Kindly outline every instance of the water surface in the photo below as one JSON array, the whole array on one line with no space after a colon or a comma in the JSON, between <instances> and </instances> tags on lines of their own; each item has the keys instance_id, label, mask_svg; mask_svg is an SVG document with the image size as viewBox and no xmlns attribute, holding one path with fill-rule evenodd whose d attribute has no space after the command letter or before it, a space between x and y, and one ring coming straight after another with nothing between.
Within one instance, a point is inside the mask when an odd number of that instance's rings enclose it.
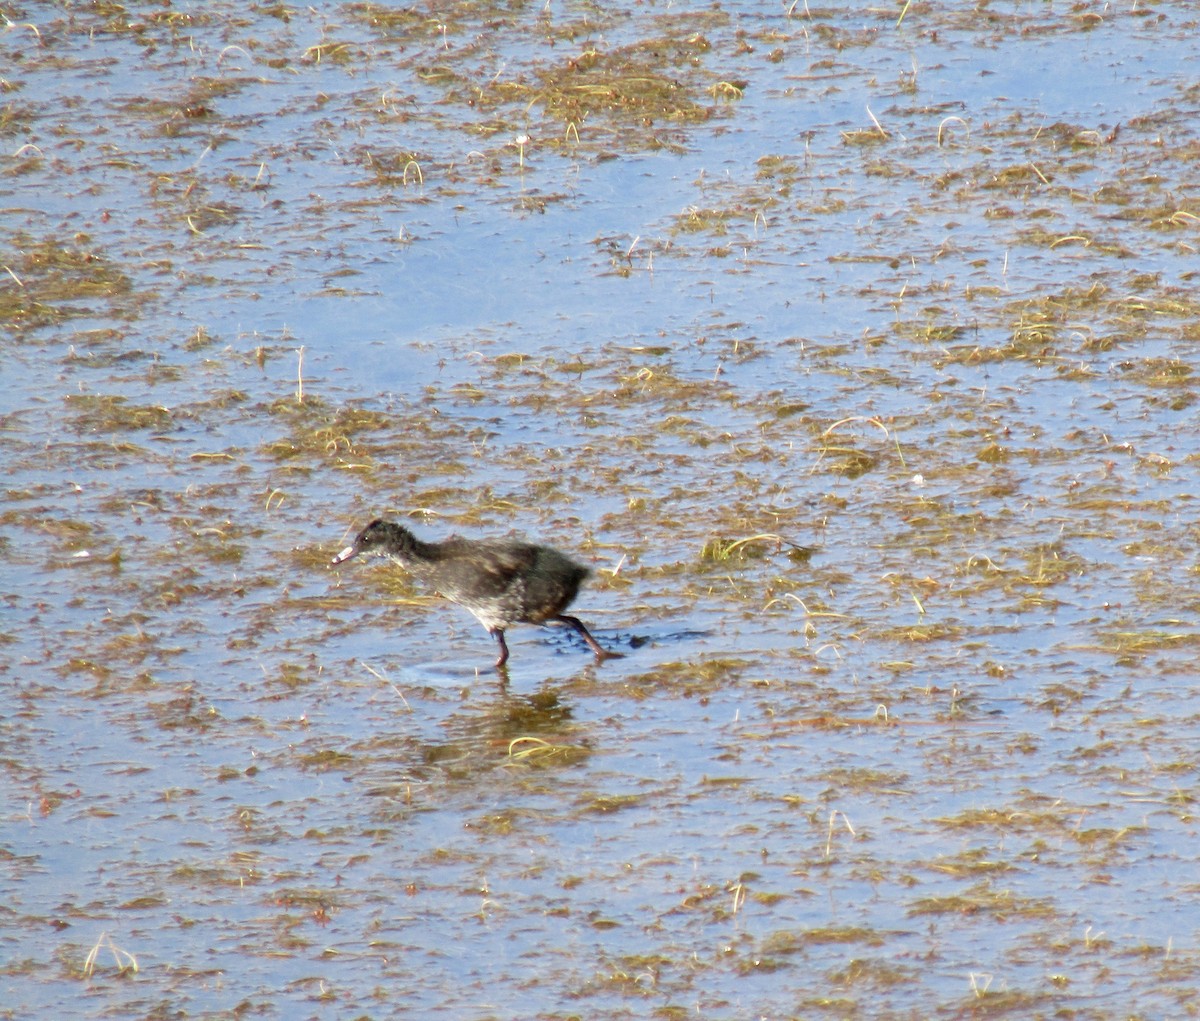
<instances>
[{"instance_id":1,"label":"water surface","mask_svg":"<svg viewBox=\"0 0 1200 1021\"><path fill-rule=\"evenodd\" d=\"M0 566L6 1016L137 1017L1181 1017L1194 1001L1197 574L1195 360L1197 18L1190 5L918 4L860 9L732 3L597 8L590 5L27 5L4 12L0 419L6 451ZM523 533L560 546L596 571L575 612L623 657L597 666L571 634L514 628L507 679L477 623L382 567L327 568L349 533L383 514L425 535Z\"/></svg>"}]
</instances>

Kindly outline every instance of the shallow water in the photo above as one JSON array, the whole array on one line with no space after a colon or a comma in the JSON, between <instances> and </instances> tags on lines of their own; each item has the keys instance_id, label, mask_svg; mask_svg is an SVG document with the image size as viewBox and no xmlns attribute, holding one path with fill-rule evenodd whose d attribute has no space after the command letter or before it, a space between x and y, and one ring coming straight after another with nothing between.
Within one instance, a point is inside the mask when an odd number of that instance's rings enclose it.
<instances>
[{"instance_id":1,"label":"shallow water","mask_svg":"<svg viewBox=\"0 0 1200 1021\"><path fill-rule=\"evenodd\" d=\"M0 416L7 470L0 496L0 742L8 790L1 838L5 1017L734 1017L1191 1016L1196 989L1197 586L1195 356L1197 19L1190 5L941 4L860 9L679 3L614 11L578 4L434 7L32 3L3 12ZM558 545L596 570L574 610L621 659L596 665L572 634L514 628L506 680L476 622L380 566L327 567L350 533L378 514L407 520L420 535L521 533Z\"/></svg>"}]
</instances>

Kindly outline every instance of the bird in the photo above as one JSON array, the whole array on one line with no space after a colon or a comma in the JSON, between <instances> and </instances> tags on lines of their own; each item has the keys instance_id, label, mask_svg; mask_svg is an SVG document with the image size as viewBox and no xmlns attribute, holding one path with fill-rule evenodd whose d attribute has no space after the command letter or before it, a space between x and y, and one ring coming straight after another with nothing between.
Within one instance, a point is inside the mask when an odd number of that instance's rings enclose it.
<instances>
[{"instance_id":1,"label":"bird","mask_svg":"<svg viewBox=\"0 0 1200 1021\"><path fill-rule=\"evenodd\" d=\"M353 542L333 558L330 566L337 566L358 555L384 557L396 563L420 581L426 582L444 597L472 612L500 647L495 667L503 671L510 656L504 632L514 624L558 622L575 630L595 654L597 663L621 654L603 649L580 620L563 612L575 598L590 569L549 546L506 539L470 539L454 536L440 542L424 542L402 525L377 518L358 533Z\"/></svg>"}]
</instances>

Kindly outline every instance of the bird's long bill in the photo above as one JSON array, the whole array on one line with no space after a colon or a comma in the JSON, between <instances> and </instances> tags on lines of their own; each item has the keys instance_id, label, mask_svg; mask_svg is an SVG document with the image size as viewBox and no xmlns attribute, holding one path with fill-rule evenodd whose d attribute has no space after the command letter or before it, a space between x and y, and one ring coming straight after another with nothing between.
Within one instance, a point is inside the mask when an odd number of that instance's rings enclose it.
<instances>
[{"instance_id":1,"label":"bird's long bill","mask_svg":"<svg viewBox=\"0 0 1200 1021\"><path fill-rule=\"evenodd\" d=\"M356 546L352 545L347 547L343 550L331 560L331 566L341 564L354 556L358 552Z\"/></svg>"}]
</instances>

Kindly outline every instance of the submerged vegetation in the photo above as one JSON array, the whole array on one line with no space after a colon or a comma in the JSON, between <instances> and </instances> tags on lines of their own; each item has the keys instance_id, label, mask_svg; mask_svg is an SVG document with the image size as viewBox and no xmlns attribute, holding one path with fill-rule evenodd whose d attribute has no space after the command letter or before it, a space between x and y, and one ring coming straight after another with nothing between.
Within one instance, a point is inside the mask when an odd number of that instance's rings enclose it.
<instances>
[{"instance_id":1,"label":"submerged vegetation","mask_svg":"<svg viewBox=\"0 0 1200 1021\"><path fill-rule=\"evenodd\" d=\"M849 10L806 4L380 3L231 5L8 5L0 77L0 320L9 339L0 376L3 719L10 1009L23 1016L270 1014L404 1012L416 1016L1073 1016L1186 1014L1200 982L1186 877L1194 872L1200 529L1196 528L1200 206L1195 195L1195 13L1181 0L1103 7L902 3ZM561 547L593 568L576 606L623 658L584 668L565 628L529 643L505 686L466 620L386 564L351 574L328 566L347 536L378 515L436 534L527 535Z\"/></svg>"}]
</instances>

